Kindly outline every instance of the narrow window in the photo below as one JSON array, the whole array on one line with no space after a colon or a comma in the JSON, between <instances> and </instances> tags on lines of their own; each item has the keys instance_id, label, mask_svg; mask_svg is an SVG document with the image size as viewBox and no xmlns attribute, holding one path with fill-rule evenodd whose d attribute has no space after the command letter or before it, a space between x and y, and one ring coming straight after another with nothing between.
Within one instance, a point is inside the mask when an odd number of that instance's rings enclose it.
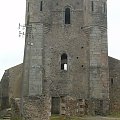
<instances>
[{"instance_id":1,"label":"narrow window","mask_svg":"<svg viewBox=\"0 0 120 120\"><path fill-rule=\"evenodd\" d=\"M94 11L94 2L92 0L91 3L92 11Z\"/></svg>"},{"instance_id":2,"label":"narrow window","mask_svg":"<svg viewBox=\"0 0 120 120\"><path fill-rule=\"evenodd\" d=\"M67 63L67 55L65 53L61 55L61 70L63 70L67 71L68 66Z\"/></svg>"},{"instance_id":3,"label":"narrow window","mask_svg":"<svg viewBox=\"0 0 120 120\"><path fill-rule=\"evenodd\" d=\"M70 24L70 8L66 8L65 11L65 24Z\"/></svg>"},{"instance_id":4,"label":"narrow window","mask_svg":"<svg viewBox=\"0 0 120 120\"><path fill-rule=\"evenodd\" d=\"M114 81L112 77L111 80L111 85L113 85Z\"/></svg>"},{"instance_id":5,"label":"narrow window","mask_svg":"<svg viewBox=\"0 0 120 120\"><path fill-rule=\"evenodd\" d=\"M104 1L104 13L106 13L106 3Z\"/></svg>"},{"instance_id":6,"label":"narrow window","mask_svg":"<svg viewBox=\"0 0 120 120\"><path fill-rule=\"evenodd\" d=\"M103 100L100 100L100 107L103 108Z\"/></svg>"},{"instance_id":7,"label":"narrow window","mask_svg":"<svg viewBox=\"0 0 120 120\"><path fill-rule=\"evenodd\" d=\"M29 1L28 3L28 13L29 11Z\"/></svg>"},{"instance_id":8,"label":"narrow window","mask_svg":"<svg viewBox=\"0 0 120 120\"><path fill-rule=\"evenodd\" d=\"M40 11L42 11L43 3L43 1L41 1L40 4Z\"/></svg>"}]
</instances>

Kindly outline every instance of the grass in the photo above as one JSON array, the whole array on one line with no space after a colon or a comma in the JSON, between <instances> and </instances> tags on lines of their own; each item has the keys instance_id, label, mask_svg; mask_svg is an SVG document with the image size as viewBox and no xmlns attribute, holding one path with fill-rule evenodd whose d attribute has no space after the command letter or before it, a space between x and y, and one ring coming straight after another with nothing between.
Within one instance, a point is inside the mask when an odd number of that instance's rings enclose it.
<instances>
[{"instance_id":1,"label":"grass","mask_svg":"<svg viewBox=\"0 0 120 120\"><path fill-rule=\"evenodd\" d=\"M111 117L115 117L120 118L120 112L111 112L109 116Z\"/></svg>"},{"instance_id":2,"label":"grass","mask_svg":"<svg viewBox=\"0 0 120 120\"><path fill-rule=\"evenodd\" d=\"M68 117L68 118L64 116L54 115L52 115L50 120L81 120L80 117Z\"/></svg>"}]
</instances>

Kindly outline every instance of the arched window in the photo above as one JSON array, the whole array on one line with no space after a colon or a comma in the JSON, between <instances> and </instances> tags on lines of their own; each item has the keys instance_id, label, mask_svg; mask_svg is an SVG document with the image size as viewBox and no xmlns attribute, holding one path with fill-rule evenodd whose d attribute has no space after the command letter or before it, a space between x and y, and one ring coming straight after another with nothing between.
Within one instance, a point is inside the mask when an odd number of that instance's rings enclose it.
<instances>
[{"instance_id":1,"label":"arched window","mask_svg":"<svg viewBox=\"0 0 120 120\"><path fill-rule=\"evenodd\" d=\"M63 53L61 56L61 70L63 70L67 71L68 64L67 63L67 54Z\"/></svg>"},{"instance_id":2,"label":"arched window","mask_svg":"<svg viewBox=\"0 0 120 120\"><path fill-rule=\"evenodd\" d=\"M65 11L65 24L70 24L70 8L66 8Z\"/></svg>"}]
</instances>

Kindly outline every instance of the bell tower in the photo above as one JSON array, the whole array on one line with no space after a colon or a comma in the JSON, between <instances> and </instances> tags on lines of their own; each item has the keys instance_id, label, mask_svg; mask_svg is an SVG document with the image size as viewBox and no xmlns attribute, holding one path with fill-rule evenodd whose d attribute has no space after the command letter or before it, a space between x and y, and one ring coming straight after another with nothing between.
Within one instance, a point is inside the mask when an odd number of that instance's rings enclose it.
<instances>
[{"instance_id":1,"label":"bell tower","mask_svg":"<svg viewBox=\"0 0 120 120\"><path fill-rule=\"evenodd\" d=\"M108 109L109 91L108 78L109 80L108 69L108 57L107 34L107 9L106 0L26 0L26 33L24 61L24 74L23 72L24 79L23 84L24 92L24 96L33 96L37 95L48 94L52 97L70 96L77 99L83 99L89 101L89 107L92 108L92 112L96 114L101 111L105 114Z\"/></svg>"}]
</instances>

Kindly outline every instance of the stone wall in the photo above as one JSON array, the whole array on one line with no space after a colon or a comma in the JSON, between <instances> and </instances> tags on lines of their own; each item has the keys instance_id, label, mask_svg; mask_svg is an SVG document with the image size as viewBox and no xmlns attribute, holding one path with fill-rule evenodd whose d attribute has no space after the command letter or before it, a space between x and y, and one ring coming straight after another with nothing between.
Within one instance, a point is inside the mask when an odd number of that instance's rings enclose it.
<instances>
[{"instance_id":1,"label":"stone wall","mask_svg":"<svg viewBox=\"0 0 120 120\"><path fill-rule=\"evenodd\" d=\"M62 96L67 95L77 99L99 99L97 100L109 99L109 87L108 64L108 58L107 35L107 7L102 5L106 5L106 0L93 1L93 7L91 4L91 0L61 0L63 1L55 0L57 1L49 0L44 0L42 3L42 10L40 10L41 4L39 0L33 0L26 1L27 6L26 13L26 22L27 26L26 31L25 52L24 57L24 96L28 96L41 95L44 91L46 86L48 86L48 92L49 90L52 97L57 96ZM61 69L61 63L62 65L61 56L66 53L67 59L67 70ZM65 23L66 8L70 9L70 24ZM94 10L91 8L94 7Z\"/></svg>"},{"instance_id":2,"label":"stone wall","mask_svg":"<svg viewBox=\"0 0 120 120\"><path fill-rule=\"evenodd\" d=\"M61 101L60 106L60 113L61 115L65 115L66 117L75 116L81 116L88 115L88 104L86 100L84 99L76 99L69 96L65 96L67 97L61 97L61 99L60 103Z\"/></svg>"},{"instance_id":3,"label":"stone wall","mask_svg":"<svg viewBox=\"0 0 120 120\"><path fill-rule=\"evenodd\" d=\"M53 97L52 100L54 100L54 103L56 98L56 101L60 101L56 103L58 104L55 104L52 102L51 106L55 105L57 106L53 106L57 109L51 108L54 110L51 110L55 112L54 113L52 112L53 114L57 114L55 113L62 115L67 116L65 117L74 116L78 116L93 115L93 116L96 115L106 115L110 112L108 111L109 109L109 100L93 99L82 99L82 98L80 99L74 98L70 96L63 96L59 97Z\"/></svg>"},{"instance_id":4,"label":"stone wall","mask_svg":"<svg viewBox=\"0 0 120 120\"><path fill-rule=\"evenodd\" d=\"M25 97L23 100L23 107L21 107L21 99L15 98L16 99L11 98L11 107L12 115L12 119L32 120L49 120L51 114L50 111L50 98L46 96L33 96L29 97Z\"/></svg>"},{"instance_id":5,"label":"stone wall","mask_svg":"<svg viewBox=\"0 0 120 120\"><path fill-rule=\"evenodd\" d=\"M23 103L24 108L23 109L23 116L25 119L26 120L49 120L50 114L51 116L50 110L51 112L50 108L51 104L50 102L50 98L46 96L36 96L32 97L33 96L24 98Z\"/></svg>"},{"instance_id":6,"label":"stone wall","mask_svg":"<svg viewBox=\"0 0 120 120\"><path fill-rule=\"evenodd\" d=\"M1 107L4 108L9 107L9 100L12 98L16 98L21 96L21 92L22 88L21 90L22 84L21 85L22 81L22 76L23 68L22 64L20 64L18 65L13 67L6 70L5 71L1 81Z\"/></svg>"},{"instance_id":7,"label":"stone wall","mask_svg":"<svg viewBox=\"0 0 120 120\"><path fill-rule=\"evenodd\" d=\"M20 98L21 96L22 89L22 85L23 75L22 77L23 69L23 64L20 64L11 68L9 68L9 99L13 97L14 98Z\"/></svg>"},{"instance_id":8,"label":"stone wall","mask_svg":"<svg viewBox=\"0 0 120 120\"><path fill-rule=\"evenodd\" d=\"M1 109L4 109L9 107L9 70L5 70L5 71L1 80Z\"/></svg>"},{"instance_id":9,"label":"stone wall","mask_svg":"<svg viewBox=\"0 0 120 120\"><path fill-rule=\"evenodd\" d=\"M2 93L1 88L1 80L0 83L0 107L1 105L1 93L2 95L1 91Z\"/></svg>"},{"instance_id":10,"label":"stone wall","mask_svg":"<svg viewBox=\"0 0 120 120\"><path fill-rule=\"evenodd\" d=\"M17 98L12 98L10 99L11 109L11 119L13 120L17 120L15 119L20 120L21 120L22 116L21 116L20 103L20 98L15 99Z\"/></svg>"},{"instance_id":11,"label":"stone wall","mask_svg":"<svg viewBox=\"0 0 120 120\"><path fill-rule=\"evenodd\" d=\"M110 94L109 92L110 96L110 111L113 112L119 112L120 110L120 60L114 59L116 58L109 57L109 75L110 77L109 78L110 86L109 90L110 88Z\"/></svg>"}]
</instances>

